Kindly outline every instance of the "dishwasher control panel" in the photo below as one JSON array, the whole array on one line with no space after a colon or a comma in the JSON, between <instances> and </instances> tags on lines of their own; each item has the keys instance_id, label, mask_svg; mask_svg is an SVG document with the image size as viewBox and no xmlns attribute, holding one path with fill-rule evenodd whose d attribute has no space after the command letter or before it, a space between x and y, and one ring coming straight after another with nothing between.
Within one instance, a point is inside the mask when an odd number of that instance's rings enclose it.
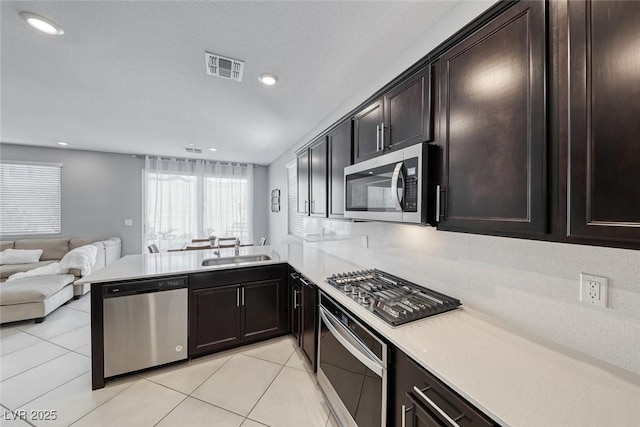
<instances>
[{"instance_id":1,"label":"dishwasher control panel","mask_svg":"<svg viewBox=\"0 0 640 427\"><path fill-rule=\"evenodd\" d=\"M103 286L103 298L110 298L122 296L164 291L183 288L187 288L187 279L186 275L181 277L166 278L154 280L144 280L111 284Z\"/></svg>"}]
</instances>

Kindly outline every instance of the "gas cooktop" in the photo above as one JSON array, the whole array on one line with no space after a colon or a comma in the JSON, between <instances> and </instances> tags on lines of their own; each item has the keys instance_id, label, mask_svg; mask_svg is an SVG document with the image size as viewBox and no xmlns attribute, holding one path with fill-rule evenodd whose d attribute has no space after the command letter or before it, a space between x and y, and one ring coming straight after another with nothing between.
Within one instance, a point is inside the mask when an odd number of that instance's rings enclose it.
<instances>
[{"instance_id":1,"label":"gas cooktop","mask_svg":"<svg viewBox=\"0 0 640 427\"><path fill-rule=\"evenodd\" d=\"M455 309L462 304L459 300L425 288L420 287L415 284L379 270L374 269L337 274L327 278L326 282L371 311L388 323L395 326L437 314Z\"/></svg>"}]
</instances>

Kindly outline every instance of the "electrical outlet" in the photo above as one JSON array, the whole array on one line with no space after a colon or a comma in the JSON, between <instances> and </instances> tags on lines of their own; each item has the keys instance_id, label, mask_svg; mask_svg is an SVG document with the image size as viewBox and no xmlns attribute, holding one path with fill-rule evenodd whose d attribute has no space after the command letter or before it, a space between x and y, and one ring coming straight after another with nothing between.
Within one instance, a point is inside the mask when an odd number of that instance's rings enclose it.
<instances>
[{"instance_id":1,"label":"electrical outlet","mask_svg":"<svg viewBox=\"0 0 640 427\"><path fill-rule=\"evenodd\" d=\"M361 246L364 248L368 248L368 235L364 234L362 234L361 239Z\"/></svg>"},{"instance_id":2,"label":"electrical outlet","mask_svg":"<svg viewBox=\"0 0 640 427\"><path fill-rule=\"evenodd\" d=\"M607 307L608 287L608 279L609 278L582 273L580 275L580 301L590 304Z\"/></svg>"},{"instance_id":3,"label":"electrical outlet","mask_svg":"<svg viewBox=\"0 0 640 427\"><path fill-rule=\"evenodd\" d=\"M133 224L133 220L131 219L125 219L124 221L124 225L127 226L132 226Z\"/></svg>"}]
</instances>

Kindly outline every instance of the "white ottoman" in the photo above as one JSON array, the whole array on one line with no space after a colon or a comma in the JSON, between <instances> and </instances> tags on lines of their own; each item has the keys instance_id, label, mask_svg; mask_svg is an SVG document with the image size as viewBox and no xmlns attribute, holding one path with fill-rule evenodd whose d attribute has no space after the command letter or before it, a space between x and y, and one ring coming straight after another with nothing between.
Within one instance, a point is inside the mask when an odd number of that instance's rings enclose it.
<instances>
[{"instance_id":1,"label":"white ottoman","mask_svg":"<svg viewBox=\"0 0 640 427\"><path fill-rule=\"evenodd\" d=\"M71 273L62 275L55 275L31 277L0 283L0 323L5 323L36 318L36 323L42 322L49 313L73 298L74 293L73 284L75 277Z\"/></svg>"}]
</instances>

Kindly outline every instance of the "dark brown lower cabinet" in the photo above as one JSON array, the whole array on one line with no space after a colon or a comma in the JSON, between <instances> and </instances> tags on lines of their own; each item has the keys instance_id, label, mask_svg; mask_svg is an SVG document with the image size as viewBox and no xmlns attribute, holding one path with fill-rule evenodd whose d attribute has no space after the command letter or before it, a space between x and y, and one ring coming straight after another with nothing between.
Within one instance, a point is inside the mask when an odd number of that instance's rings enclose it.
<instances>
[{"instance_id":1,"label":"dark brown lower cabinet","mask_svg":"<svg viewBox=\"0 0 640 427\"><path fill-rule=\"evenodd\" d=\"M485 427L497 425L488 417L415 362L408 356L396 348L392 348L393 365L391 390L388 409L389 413L389 426L398 427L437 427L454 425L451 420L461 427Z\"/></svg>"},{"instance_id":2,"label":"dark brown lower cabinet","mask_svg":"<svg viewBox=\"0 0 640 427\"><path fill-rule=\"evenodd\" d=\"M273 267L264 267L196 274L190 275L189 316L189 356L193 357L285 334L289 329L289 314L286 275L286 265Z\"/></svg>"},{"instance_id":3,"label":"dark brown lower cabinet","mask_svg":"<svg viewBox=\"0 0 640 427\"><path fill-rule=\"evenodd\" d=\"M282 301L284 282L280 280L270 280L261 282L246 284L241 286L241 302L242 314L243 338L250 338L260 335L264 335L280 331L284 329L283 325L285 316L282 315L282 311L286 311L286 300Z\"/></svg>"},{"instance_id":4,"label":"dark brown lower cabinet","mask_svg":"<svg viewBox=\"0 0 640 427\"><path fill-rule=\"evenodd\" d=\"M195 290L190 292L190 326L191 332L189 339L190 354L201 353L232 346L242 339L240 309L238 302L239 287L235 285Z\"/></svg>"},{"instance_id":5,"label":"dark brown lower cabinet","mask_svg":"<svg viewBox=\"0 0 640 427\"><path fill-rule=\"evenodd\" d=\"M317 331L318 305L316 284L303 277L300 277L302 293L302 317L301 346L303 351L309 360L314 372L317 370Z\"/></svg>"},{"instance_id":6,"label":"dark brown lower cabinet","mask_svg":"<svg viewBox=\"0 0 640 427\"><path fill-rule=\"evenodd\" d=\"M302 317L302 294L301 285L299 281L299 273L292 269L289 274L290 299L291 307L290 311L291 315L291 331L299 347L301 345Z\"/></svg>"}]
</instances>

